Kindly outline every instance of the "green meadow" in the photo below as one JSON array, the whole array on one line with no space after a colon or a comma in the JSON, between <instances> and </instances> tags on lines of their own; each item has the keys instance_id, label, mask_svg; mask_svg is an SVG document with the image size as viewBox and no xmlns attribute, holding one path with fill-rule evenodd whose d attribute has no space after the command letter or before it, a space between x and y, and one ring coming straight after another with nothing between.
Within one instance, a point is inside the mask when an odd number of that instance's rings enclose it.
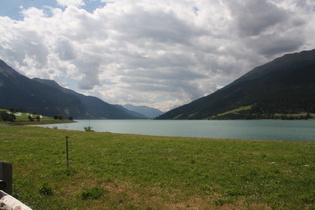
<instances>
[{"instance_id":1,"label":"green meadow","mask_svg":"<svg viewBox=\"0 0 315 210\"><path fill-rule=\"evenodd\" d=\"M73 131L23 126L0 126L0 160L12 163L13 167L13 194L17 195L22 202L34 209L213 209L315 209L315 142L261 141L171 137L165 137ZM66 136L69 136L69 169L66 162Z\"/></svg>"},{"instance_id":2,"label":"green meadow","mask_svg":"<svg viewBox=\"0 0 315 210\"><path fill-rule=\"evenodd\" d=\"M17 112L19 111L12 112L11 113L9 109L6 109L0 108L0 113L2 112L6 112L10 114L14 114L15 116L15 120L12 122L7 121L3 121L0 115L0 123L3 123L11 125L27 125L46 124L52 124L65 123L69 123L73 122L73 120L67 119L55 119L52 117L50 117L38 114L25 112ZM31 118L32 120L29 119Z\"/></svg>"}]
</instances>

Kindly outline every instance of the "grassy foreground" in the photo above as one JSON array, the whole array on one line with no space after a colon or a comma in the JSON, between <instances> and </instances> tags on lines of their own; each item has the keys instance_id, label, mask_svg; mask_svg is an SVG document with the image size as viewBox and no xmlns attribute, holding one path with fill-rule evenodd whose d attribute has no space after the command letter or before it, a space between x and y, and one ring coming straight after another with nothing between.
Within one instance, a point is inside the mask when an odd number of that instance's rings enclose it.
<instances>
[{"instance_id":1,"label":"grassy foreground","mask_svg":"<svg viewBox=\"0 0 315 210\"><path fill-rule=\"evenodd\" d=\"M21 126L0 126L0 160L9 162L13 164L13 194L18 194L20 200L34 209L315 209L315 143L303 142L261 141L164 137L71 131ZM65 137L69 135L69 170L66 166Z\"/></svg>"}]
</instances>

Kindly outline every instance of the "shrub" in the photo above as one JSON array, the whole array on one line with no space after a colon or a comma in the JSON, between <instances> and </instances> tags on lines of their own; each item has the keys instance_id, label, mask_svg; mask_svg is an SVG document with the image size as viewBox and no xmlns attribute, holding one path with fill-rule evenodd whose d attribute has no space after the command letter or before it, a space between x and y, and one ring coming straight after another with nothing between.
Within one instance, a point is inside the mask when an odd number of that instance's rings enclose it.
<instances>
[{"instance_id":1,"label":"shrub","mask_svg":"<svg viewBox=\"0 0 315 210\"><path fill-rule=\"evenodd\" d=\"M91 126L87 126L89 127L84 127L84 130L88 132L93 132L94 130L93 131Z\"/></svg>"},{"instance_id":2,"label":"shrub","mask_svg":"<svg viewBox=\"0 0 315 210\"><path fill-rule=\"evenodd\" d=\"M34 119L30 114L28 117L29 121L34 121Z\"/></svg>"},{"instance_id":3,"label":"shrub","mask_svg":"<svg viewBox=\"0 0 315 210\"><path fill-rule=\"evenodd\" d=\"M9 113L5 111L1 111L0 114L0 119L2 119L4 121L9 121L14 122L16 120L16 116L13 114L9 114Z\"/></svg>"},{"instance_id":4,"label":"shrub","mask_svg":"<svg viewBox=\"0 0 315 210\"><path fill-rule=\"evenodd\" d=\"M57 120L63 120L63 116L59 114L58 114L54 116L54 119Z\"/></svg>"},{"instance_id":5,"label":"shrub","mask_svg":"<svg viewBox=\"0 0 315 210\"><path fill-rule=\"evenodd\" d=\"M51 187L48 183L44 182L46 183L43 183L43 184L39 186L39 194L47 196L52 195L53 195L53 191Z\"/></svg>"},{"instance_id":6,"label":"shrub","mask_svg":"<svg viewBox=\"0 0 315 210\"><path fill-rule=\"evenodd\" d=\"M97 199L101 196L104 191L104 190L98 187L92 187L92 188L84 190L83 189L80 193L80 196L82 200L93 199Z\"/></svg>"}]
</instances>

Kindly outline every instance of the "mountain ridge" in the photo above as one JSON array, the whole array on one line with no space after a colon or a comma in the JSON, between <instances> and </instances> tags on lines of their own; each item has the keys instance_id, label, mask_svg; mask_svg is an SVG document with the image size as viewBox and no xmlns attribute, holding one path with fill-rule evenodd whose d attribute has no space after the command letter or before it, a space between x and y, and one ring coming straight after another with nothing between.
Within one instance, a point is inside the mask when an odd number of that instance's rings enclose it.
<instances>
[{"instance_id":1,"label":"mountain ridge","mask_svg":"<svg viewBox=\"0 0 315 210\"><path fill-rule=\"evenodd\" d=\"M64 88L54 81L36 78L31 79L19 73L0 59L0 106L5 107L23 108L28 111L49 116L60 114L66 117L72 117L78 119L129 119L142 118L138 115L136 116L128 110L123 108L119 108L114 105L107 103L96 97L83 95L72 90Z\"/></svg>"},{"instance_id":2,"label":"mountain ridge","mask_svg":"<svg viewBox=\"0 0 315 210\"><path fill-rule=\"evenodd\" d=\"M157 118L158 119L223 119L217 115L243 107L250 106L250 109L230 116L225 119L248 119L275 118L277 114L282 114L302 112L315 112L315 50L311 50L298 53L288 54L255 68L228 85L206 96L174 109Z\"/></svg>"},{"instance_id":3,"label":"mountain ridge","mask_svg":"<svg viewBox=\"0 0 315 210\"><path fill-rule=\"evenodd\" d=\"M153 108L146 106L135 106L130 104L127 104L123 105L123 107L131 111L138 112L136 113L141 113L148 118L152 119L157 117L163 114L165 112L163 112L158 109Z\"/></svg>"}]
</instances>

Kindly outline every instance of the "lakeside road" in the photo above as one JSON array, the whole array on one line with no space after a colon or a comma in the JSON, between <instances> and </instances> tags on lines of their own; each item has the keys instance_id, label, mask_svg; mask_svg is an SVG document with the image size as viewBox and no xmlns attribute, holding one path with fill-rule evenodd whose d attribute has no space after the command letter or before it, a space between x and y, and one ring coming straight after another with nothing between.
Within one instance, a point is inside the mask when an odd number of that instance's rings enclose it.
<instances>
[{"instance_id":1,"label":"lakeside road","mask_svg":"<svg viewBox=\"0 0 315 210\"><path fill-rule=\"evenodd\" d=\"M18 194L21 201L34 209L67 209L192 209L310 209L315 208L315 192L313 187L315 183L315 142L238 140L178 137L168 137L126 134L115 134L107 132L91 132L43 128L24 126L0 126L0 160L12 163L14 171L13 178L13 194ZM66 163L66 136L69 141L69 169Z\"/></svg>"}]
</instances>

